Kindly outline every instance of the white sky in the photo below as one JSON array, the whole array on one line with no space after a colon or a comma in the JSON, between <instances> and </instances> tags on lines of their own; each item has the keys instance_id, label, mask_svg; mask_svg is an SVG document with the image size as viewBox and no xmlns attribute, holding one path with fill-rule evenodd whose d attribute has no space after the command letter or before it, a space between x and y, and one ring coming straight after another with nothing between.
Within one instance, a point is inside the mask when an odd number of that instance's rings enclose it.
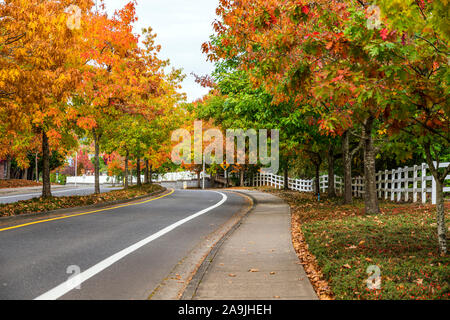
<instances>
[{"instance_id":1,"label":"white sky","mask_svg":"<svg viewBox=\"0 0 450 320\"><path fill-rule=\"evenodd\" d=\"M136 33L141 33L141 28L151 26L157 35L156 42L162 46L160 57L164 59L170 59L172 65L177 68L183 68L183 72L187 77L183 84L183 90L187 95L188 101L192 101L205 95L208 91L208 89L203 88L195 82L191 72L200 75L210 74L213 69L213 65L206 61L206 56L201 51L201 45L208 40L213 31L212 24L216 16L215 11L218 4L218 0L138 0L137 15L139 19L134 28ZM123 7L130 0L104 0L107 11L111 13L118 9Z\"/></svg>"}]
</instances>

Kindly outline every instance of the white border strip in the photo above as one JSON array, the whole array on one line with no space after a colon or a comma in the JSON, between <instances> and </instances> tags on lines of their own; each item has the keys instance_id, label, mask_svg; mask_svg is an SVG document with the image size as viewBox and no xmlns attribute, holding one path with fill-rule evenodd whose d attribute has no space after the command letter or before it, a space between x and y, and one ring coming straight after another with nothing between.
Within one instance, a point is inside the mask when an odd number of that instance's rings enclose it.
<instances>
[{"instance_id":1,"label":"white border strip","mask_svg":"<svg viewBox=\"0 0 450 320\"><path fill-rule=\"evenodd\" d=\"M222 200L213 206L205 209L177 222L171 225L125 249L98 263L75 277L68 280L47 292L34 299L35 300L55 300L59 298L75 288L80 286L81 284L97 274L101 272L126 256L155 240L172 231L178 227L212 210L222 205L228 199L226 195L220 192L210 191L222 195Z\"/></svg>"}]
</instances>

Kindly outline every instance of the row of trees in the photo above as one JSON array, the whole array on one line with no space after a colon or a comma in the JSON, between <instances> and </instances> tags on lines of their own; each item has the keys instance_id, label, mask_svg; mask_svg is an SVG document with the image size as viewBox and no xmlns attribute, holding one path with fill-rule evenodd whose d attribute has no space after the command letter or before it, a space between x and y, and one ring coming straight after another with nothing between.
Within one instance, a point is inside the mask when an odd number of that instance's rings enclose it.
<instances>
[{"instance_id":1,"label":"row of trees","mask_svg":"<svg viewBox=\"0 0 450 320\"><path fill-rule=\"evenodd\" d=\"M162 161L155 154L167 154L170 131L176 126L181 112L176 106L185 97L177 92L183 77L180 70L167 71L170 63L157 57L161 47L155 44L155 35L150 28L142 30L142 37L133 33L133 24L137 19L135 9L137 3L133 0L110 16L106 15L104 4L97 5L91 0L8 0L0 2L0 159L14 159L22 169L30 166L29 151L41 153L43 166L43 197L51 197L50 170L50 155L54 152L65 155L77 149L80 141L84 144L93 143L95 148L95 192L100 193L99 176L100 167L99 152L116 152L125 157L127 166L129 158L136 158L139 173L142 160L147 168Z\"/></svg>"},{"instance_id":2,"label":"row of trees","mask_svg":"<svg viewBox=\"0 0 450 320\"><path fill-rule=\"evenodd\" d=\"M447 250L443 189L450 167L439 169L439 163L450 158L449 50L448 5L446 1L433 0L347 1L338 0L292 1L270 0L221 0L217 12L220 18L214 25L216 33L202 49L217 66L212 78L201 78L201 82L214 88L199 110L200 117L214 120L225 128L281 128L281 151L282 165L287 173L289 162L307 159L315 168L316 180L323 162L327 163L331 182L330 195L335 196L333 181L336 159L340 158L345 182L344 200L348 203L352 202L351 183L353 159L362 151L363 174L365 179L365 208L367 215L380 213L375 180L377 158L387 159L389 154L399 161L425 159L437 183L437 217L439 248L444 254Z\"/></svg>"}]
</instances>

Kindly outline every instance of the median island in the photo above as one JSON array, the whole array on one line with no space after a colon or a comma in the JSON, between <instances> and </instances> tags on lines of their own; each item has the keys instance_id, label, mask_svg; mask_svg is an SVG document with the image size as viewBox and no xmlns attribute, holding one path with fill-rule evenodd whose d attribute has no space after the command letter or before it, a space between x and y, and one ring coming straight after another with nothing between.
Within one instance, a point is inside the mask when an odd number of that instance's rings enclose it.
<instances>
[{"instance_id":1,"label":"median island","mask_svg":"<svg viewBox=\"0 0 450 320\"><path fill-rule=\"evenodd\" d=\"M16 216L25 214L42 213L55 210L107 203L115 201L130 200L164 190L164 188L156 184L145 184L141 186L134 186L127 189L118 190L105 193L80 196L52 197L48 198L35 198L28 200L7 204L0 204L0 217Z\"/></svg>"}]
</instances>

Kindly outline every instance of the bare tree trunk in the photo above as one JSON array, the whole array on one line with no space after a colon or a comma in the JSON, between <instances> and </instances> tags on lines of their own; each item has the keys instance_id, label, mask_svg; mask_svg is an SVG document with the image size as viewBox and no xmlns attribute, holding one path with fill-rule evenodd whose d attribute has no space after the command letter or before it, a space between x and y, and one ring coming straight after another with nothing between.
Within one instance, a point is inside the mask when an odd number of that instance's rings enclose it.
<instances>
[{"instance_id":1,"label":"bare tree trunk","mask_svg":"<svg viewBox=\"0 0 450 320\"><path fill-rule=\"evenodd\" d=\"M22 180L28 180L28 168L25 168L23 171Z\"/></svg>"},{"instance_id":2,"label":"bare tree trunk","mask_svg":"<svg viewBox=\"0 0 450 320\"><path fill-rule=\"evenodd\" d=\"M43 182L42 197L44 198L48 198L52 196L51 192L50 171L50 152L48 138L46 133L43 129L42 136L42 143L43 165Z\"/></svg>"},{"instance_id":3,"label":"bare tree trunk","mask_svg":"<svg viewBox=\"0 0 450 320\"><path fill-rule=\"evenodd\" d=\"M197 173L197 188L200 189L201 187L201 181L200 176L201 172L199 170Z\"/></svg>"},{"instance_id":4,"label":"bare tree trunk","mask_svg":"<svg viewBox=\"0 0 450 320\"><path fill-rule=\"evenodd\" d=\"M366 121L363 127L364 147L364 161L365 183L365 193L364 197L365 201L365 210L366 214L376 214L380 213L379 205L376 186L376 179L375 156L375 150L372 135L373 124L374 120L373 116L369 116Z\"/></svg>"},{"instance_id":5,"label":"bare tree trunk","mask_svg":"<svg viewBox=\"0 0 450 320\"><path fill-rule=\"evenodd\" d=\"M99 152L99 137L94 128L93 130L93 134L95 149L94 167L95 183L95 194L100 194L100 171Z\"/></svg>"},{"instance_id":6,"label":"bare tree trunk","mask_svg":"<svg viewBox=\"0 0 450 320\"><path fill-rule=\"evenodd\" d=\"M245 170L243 167L240 171L240 187L244 187L244 178Z\"/></svg>"},{"instance_id":7,"label":"bare tree trunk","mask_svg":"<svg viewBox=\"0 0 450 320\"><path fill-rule=\"evenodd\" d=\"M330 144L328 152L328 190L327 192L329 197L332 198L336 197L335 182L335 166L334 149L334 145Z\"/></svg>"},{"instance_id":8,"label":"bare tree trunk","mask_svg":"<svg viewBox=\"0 0 450 320\"><path fill-rule=\"evenodd\" d=\"M136 166L137 170L137 186L142 186L141 175L141 160L139 155L137 158L137 162Z\"/></svg>"},{"instance_id":9,"label":"bare tree trunk","mask_svg":"<svg viewBox=\"0 0 450 320\"><path fill-rule=\"evenodd\" d=\"M343 156L344 178L344 204L352 204L353 197L352 196L352 159L350 153L350 133L347 129L343 136Z\"/></svg>"},{"instance_id":10,"label":"bare tree trunk","mask_svg":"<svg viewBox=\"0 0 450 320\"><path fill-rule=\"evenodd\" d=\"M145 162L144 178L144 182L145 184L149 184L149 160L146 159Z\"/></svg>"},{"instance_id":11,"label":"bare tree trunk","mask_svg":"<svg viewBox=\"0 0 450 320\"><path fill-rule=\"evenodd\" d=\"M125 170L124 179L125 177L124 185L124 189L128 189L129 185L128 180L128 174L129 158L129 153L127 149L125 159Z\"/></svg>"}]
</instances>

